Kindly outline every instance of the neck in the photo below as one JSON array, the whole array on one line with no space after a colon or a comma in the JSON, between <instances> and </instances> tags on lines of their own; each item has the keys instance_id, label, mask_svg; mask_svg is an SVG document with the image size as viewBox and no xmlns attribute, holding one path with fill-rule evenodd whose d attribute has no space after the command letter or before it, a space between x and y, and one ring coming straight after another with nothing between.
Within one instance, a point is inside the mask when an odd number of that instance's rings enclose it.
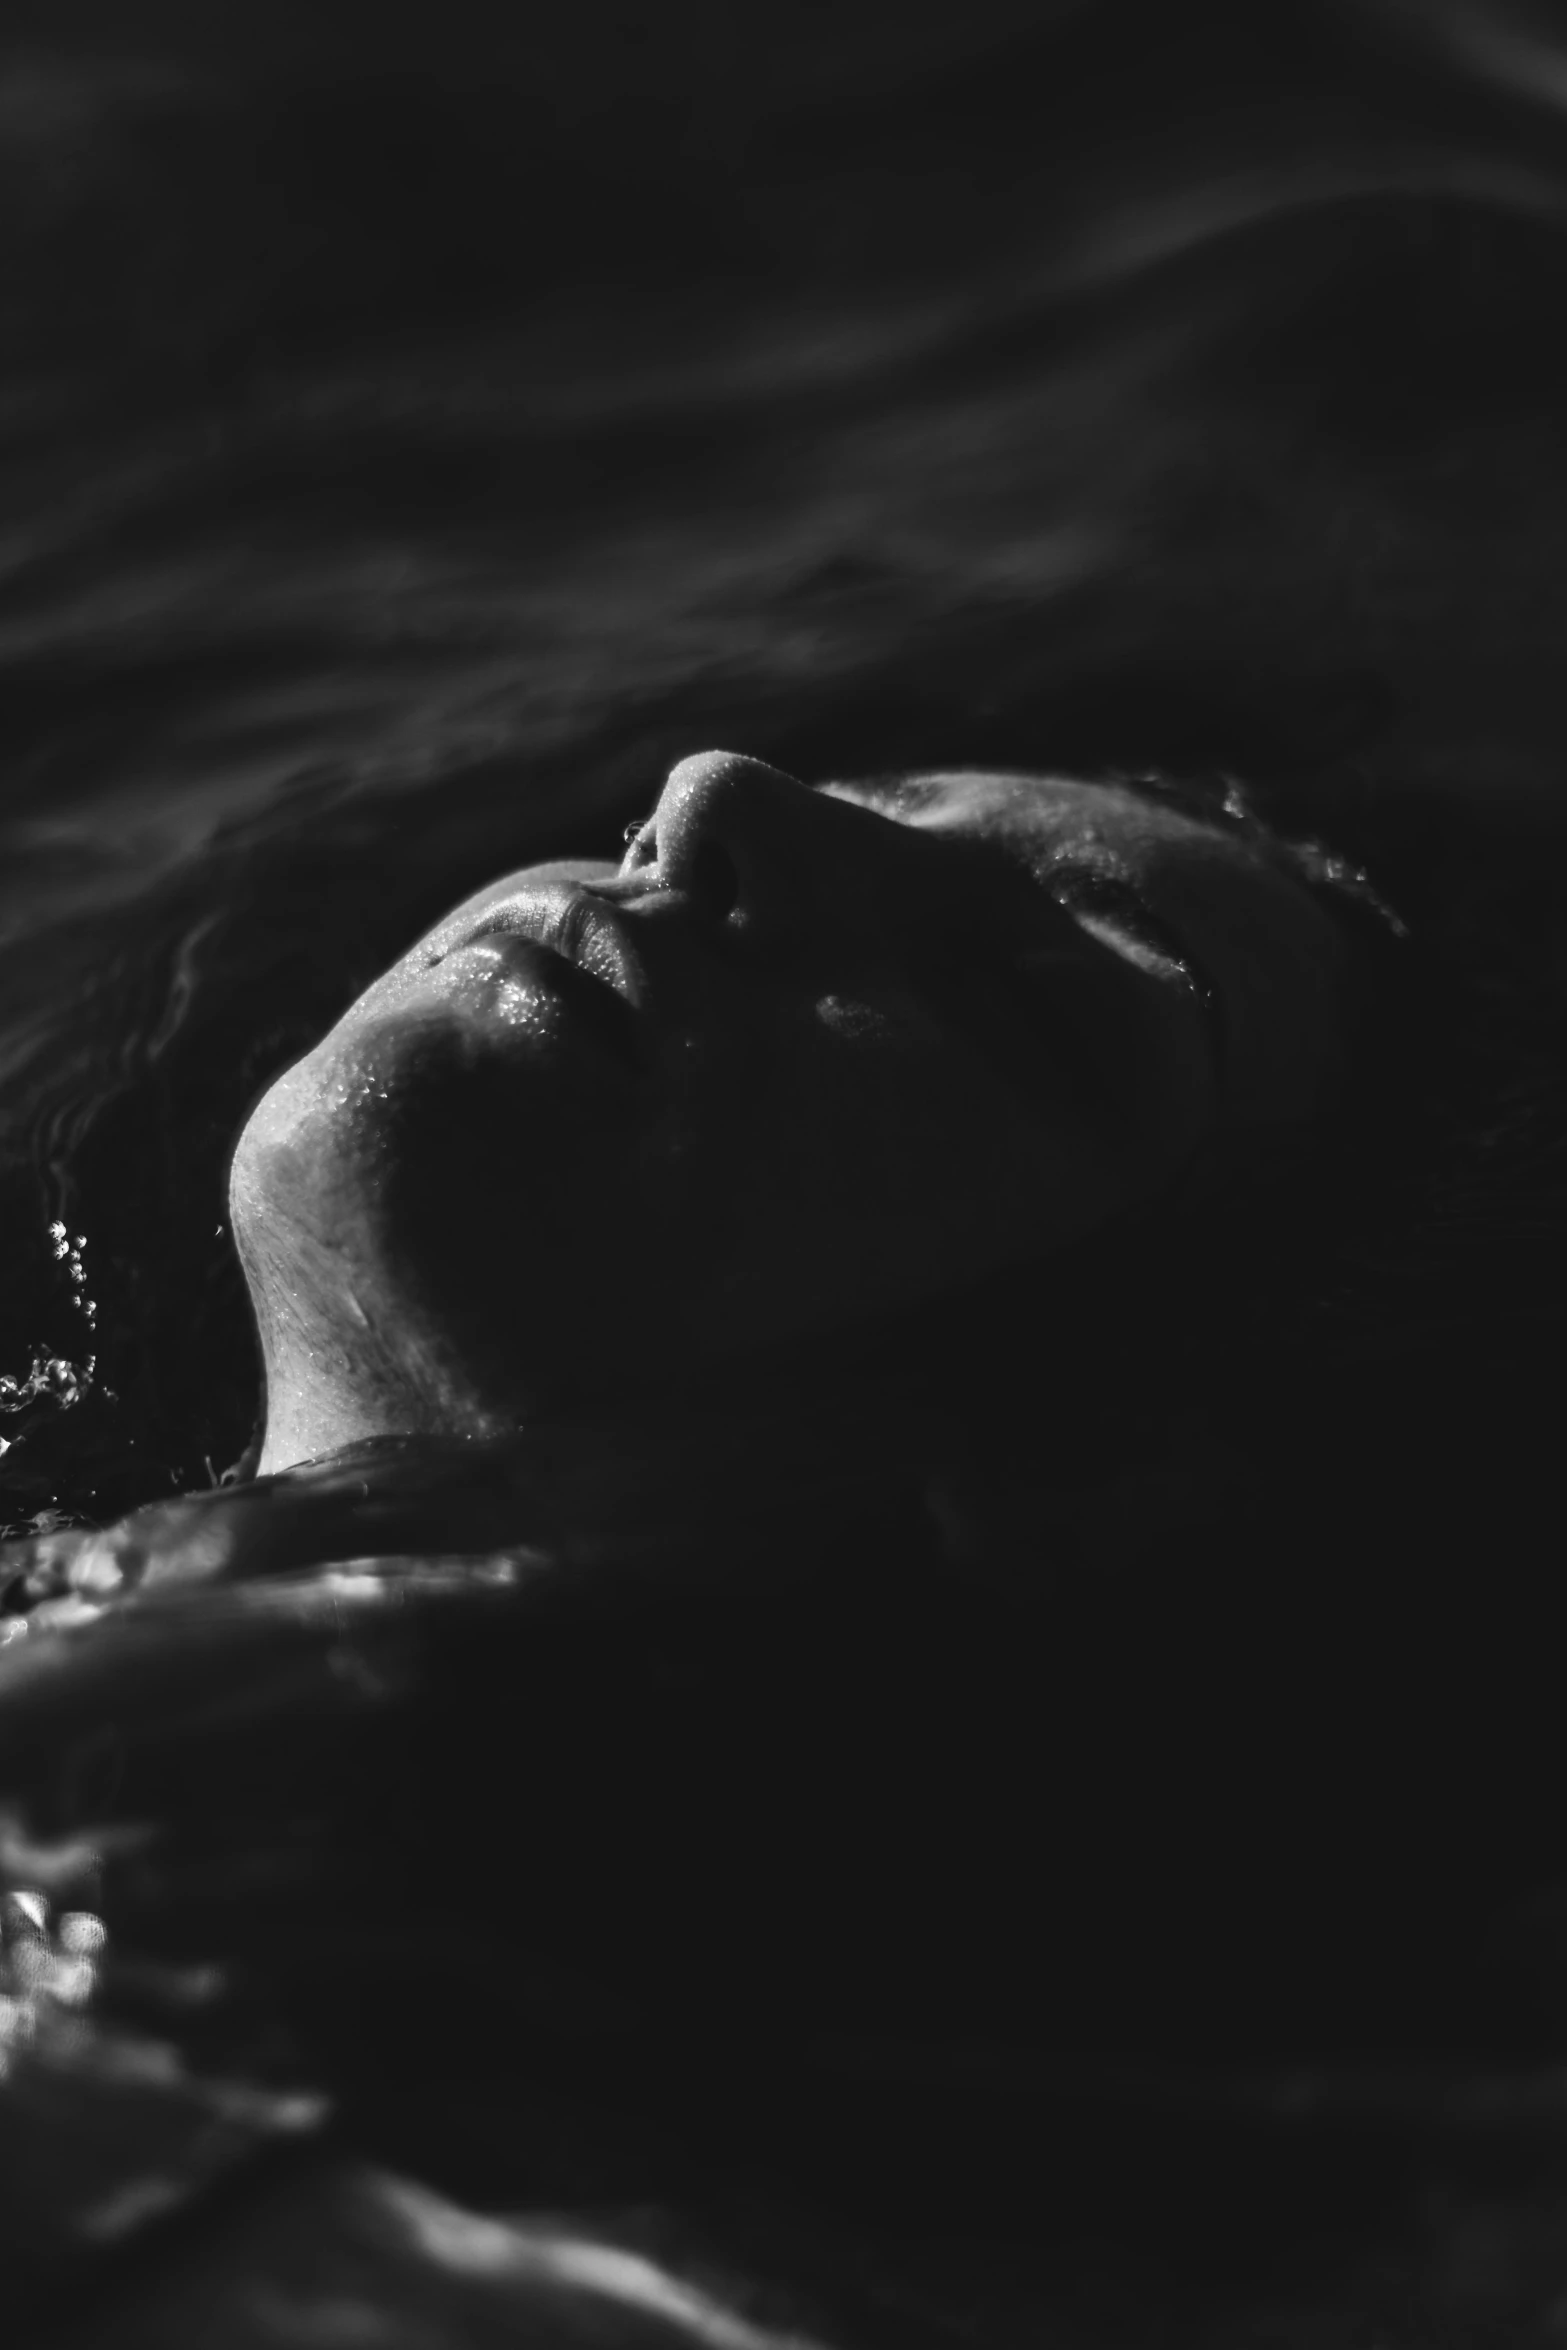
<instances>
[{"instance_id":1,"label":"neck","mask_svg":"<svg viewBox=\"0 0 1567 2350\"><path fill-rule=\"evenodd\" d=\"M423 1491L460 1497L465 1483L499 1476L506 1492L507 1533L486 1530L484 1539L536 1544L561 1557L668 1547L750 1547L762 1540L792 1541L918 1487L927 1463L908 1396L889 1392L884 1379L842 1377L824 1385L820 1348L803 1367L794 1353L666 1379L659 1392L559 1399L524 1416L486 1412L470 1400L389 1379L347 1387L326 1377L327 1359L290 1360L268 1349L269 1417L257 1474L332 1475L346 1452L386 1464ZM450 1540L431 1525L437 1547L466 1548L454 1522Z\"/></svg>"},{"instance_id":2,"label":"neck","mask_svg":"<svg viewBox=\"0 0 1567 2350\"><path fill-rule=\"evenodd\" d=\"M334 1380L328 1365L276 1363L268 1349L265 1435L254 1473L265 1477L380 1439L442 1439L499 1440L521 1429L516 1417L486 1411L476 1403L395 1376Z\"/></svg>"}]
</instances>

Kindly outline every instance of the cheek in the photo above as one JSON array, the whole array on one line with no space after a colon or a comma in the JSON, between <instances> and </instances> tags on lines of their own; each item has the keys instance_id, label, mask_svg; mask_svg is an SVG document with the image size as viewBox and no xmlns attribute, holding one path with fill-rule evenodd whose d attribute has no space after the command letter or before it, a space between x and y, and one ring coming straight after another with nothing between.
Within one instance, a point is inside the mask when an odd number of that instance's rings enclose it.
<instances>
[{"instance_id":1,"label":"cheek","mask_svg":"<svg viewBox=\"0 0 1567 2350\"><path fill-rule=\"evenodd\" d=\"M939 1209L968 1190L1002 1199L1014 1185L1032 1189L1042 1172L1099 1158L1103 1146L1092 1121L1085 1119L1065 1071L1031 1070L1032 1090L962 1029L935 1014L917 998L891 997L870 1002L828 995L818 1003L811 1036L794 1075L797 1093L822 1107L820 1158L850 1179L857 1164L900 1178L900 1190ZM800 1121L801 1144L810 1151L817 1121Z\"/></svg>"},{"instance_id":2,"label":"cheek","mask_svg":"<svg viewBox=\"0 0 1567 2350\"><path fill-rule=\"evenodd\" d=\"M711 1125L681 1207L688 1222L687 1265L705 1249L709 1308L732 1317L737 1339L748 1315L756 1327L807 1326L901 1303L1070 1237L1100 1220L1123 1178L1113 1153L1066 1103L1031 1103L913 1005L838 995L819 998L811 1016L780 1039L766 1086L754 1092L746 1119Z\"/></svg>"}]
</instances>

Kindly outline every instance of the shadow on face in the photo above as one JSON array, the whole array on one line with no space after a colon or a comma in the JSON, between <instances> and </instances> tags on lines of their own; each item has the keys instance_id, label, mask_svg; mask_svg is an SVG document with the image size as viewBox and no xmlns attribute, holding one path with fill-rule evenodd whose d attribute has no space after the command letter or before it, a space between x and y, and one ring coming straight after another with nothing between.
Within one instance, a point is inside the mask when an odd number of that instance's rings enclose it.
<instances>
[{"instance_id":1,"label":"shadow on face","mask_svg":"<svg viewBox=\"0 0 1567 2350\"><path fill-rule=\"evenodd\" d=\"M495 1432L570 1396L636 1394L679 1369L859 1322L1074 1243L1169 1187L1222 1134L1308 1117L1330 1085L1338 1042L1339 947L1332 920L1266 849L1125 786L963 771L814 789L746 757L709 752L678 764L619 867L562 862L508 876L465 902L408 952L264 1098L241 1137L232 1174L233 1216L267 1355L269 1469L360 1436L414 1428Z\"/></svg>"}]
</instances>

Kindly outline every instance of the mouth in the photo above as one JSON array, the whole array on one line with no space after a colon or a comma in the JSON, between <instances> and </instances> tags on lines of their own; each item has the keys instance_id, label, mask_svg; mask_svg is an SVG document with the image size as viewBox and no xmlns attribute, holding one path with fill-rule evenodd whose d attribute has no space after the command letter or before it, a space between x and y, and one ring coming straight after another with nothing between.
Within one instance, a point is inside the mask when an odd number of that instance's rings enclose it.
<instances>
[{"instance_id":1,"label":"mouth","mask_svg":"<svg viewBox=\"0 0 1567 2350\"><path fill-rule=\"evenodd\" d=\"M643 1077L651 1065L644 1013L645 973L615 911L573 886L553 888L499 907L460 943L465 948L487 945L500 950L509 975L547 991L609 1054L631 1073Z\"/></svg>"}]
</instances>

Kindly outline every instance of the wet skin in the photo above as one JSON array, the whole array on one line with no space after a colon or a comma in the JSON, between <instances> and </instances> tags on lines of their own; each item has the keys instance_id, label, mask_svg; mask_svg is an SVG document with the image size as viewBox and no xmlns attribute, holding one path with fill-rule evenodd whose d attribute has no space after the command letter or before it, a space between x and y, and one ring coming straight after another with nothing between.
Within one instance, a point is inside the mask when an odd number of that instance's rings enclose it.
<instances>
[{"instance_id":1,"label":"wet skin","mask_svg":"<svg viewBox=\"0 0 1567 2350\"><path fill-rule=\"evenodd\" d=\"M231 1206L267 1358L266 1470L368 1435L411 1429L496 1432L569 1397L636 1393L677 1369L858 1320L1076 1239L1167 1187L1225 1130L1309 1116L1333 1078L1342 954L1332 920L1267 851L1121 787L992 773L931 774L887 787L807 786L742 756L709 752L677 765L621 867L576 860L513 873L467 900L417 943L261 1101L234 1155ZM1179 961L1109 915L1067 912L1050 885L1062 864L1113 870L1213 984L1223 1045Z\"/></svg>"}]
</instances>

